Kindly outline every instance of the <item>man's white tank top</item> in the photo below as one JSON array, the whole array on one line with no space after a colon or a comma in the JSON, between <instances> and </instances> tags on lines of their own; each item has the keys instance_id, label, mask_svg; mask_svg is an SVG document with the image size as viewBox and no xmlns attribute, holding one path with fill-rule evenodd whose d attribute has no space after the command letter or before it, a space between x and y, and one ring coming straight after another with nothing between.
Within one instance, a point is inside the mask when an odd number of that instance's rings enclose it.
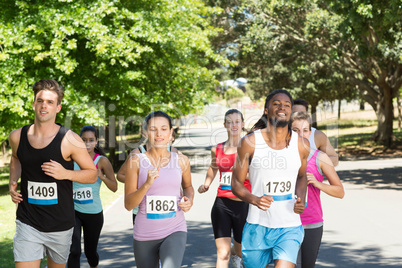
<instances>
[{"instance_id":1,"label":"man's white tank top","mask_svg":"<svg viewBox=\"0 0 402 268\"><path fill-rule=\"evenodd\" d=\"M317 147L315 143L315 134L316 128L312 127L311 128L311 133L308 140L309 140L310 144L310 149L313 150L317 150Z\"/></svg>"},{"instance_id":2,"label":"man's white tank top","mask_svg":"<svg viewBox=\"0 0 402 268\"><path fill-rule=\"evenodd\" d=\"M250 164L249 171L252 194L258 196L269 195L274 197L274 201L268 209L264 211L253 205L249 205L249 210L247 222L251 224L257 224L271 228L280 228L293 227L301 225L300 215L293 212L295 201L295 188L299 170L301 163L298 147L298 134L292 131L291 139L288 147L280 150L275 150L269 147L263 138L260 130L254 131L255 141L255 148L252 160Z\"/></svg>"}]
</instances>

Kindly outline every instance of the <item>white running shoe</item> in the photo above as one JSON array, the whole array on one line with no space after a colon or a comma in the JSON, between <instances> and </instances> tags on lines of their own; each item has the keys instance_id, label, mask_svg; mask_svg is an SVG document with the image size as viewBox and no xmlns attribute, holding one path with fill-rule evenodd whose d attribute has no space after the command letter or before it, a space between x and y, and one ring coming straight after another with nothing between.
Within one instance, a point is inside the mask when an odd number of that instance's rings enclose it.
<instances>
[{"instance_id":1,"label":"white running shoe","mask_svg":"<svg viewBox=\"0 0 402 268\"><path fill-rule=\"evenodd\" d=\"M235 268L244 268L243 261L242 263L242 258L241 258L235 254L233 255L231 255L231 257L232 263Z\"/></svg>"}]
</instances>

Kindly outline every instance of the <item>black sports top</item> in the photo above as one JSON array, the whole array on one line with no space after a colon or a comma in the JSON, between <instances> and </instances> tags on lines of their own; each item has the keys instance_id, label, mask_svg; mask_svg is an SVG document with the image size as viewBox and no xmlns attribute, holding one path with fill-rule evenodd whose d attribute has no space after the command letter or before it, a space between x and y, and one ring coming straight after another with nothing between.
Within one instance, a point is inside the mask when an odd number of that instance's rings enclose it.
<instances>
[{"instance_id":1,"label":"black sports top","mask_svg":"<svg viewBox=\"0 0 402 268\"><path fill-rule=\"evenodd\" d=\"M73 170L74 166L72 161L66 161L63 157L61 151L61 143L68 129L60 125L60 129L50 144L43 148L37 149L31 146L27 137L27 132L31 125L27 125L22 128L19 146L18 145L17 155L21 164L22 171L21 178L21 192L23 200L18 206L17 211L17 219L24 223L29 225L42 232L51 232L64 231L74 227L75 222L72 186L72 181L68 180L57 180L52 177L45 174L41 167L43 163L53 160L59 163L66 169Z\"/></svg>"}]
</instances>

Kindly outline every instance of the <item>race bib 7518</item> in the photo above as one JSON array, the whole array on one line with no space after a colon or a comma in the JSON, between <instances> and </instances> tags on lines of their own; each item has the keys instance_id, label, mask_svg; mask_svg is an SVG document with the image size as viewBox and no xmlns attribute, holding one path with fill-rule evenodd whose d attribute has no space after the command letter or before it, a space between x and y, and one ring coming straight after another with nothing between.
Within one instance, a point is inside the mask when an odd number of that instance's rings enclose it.
<instances>
[{"instance_id":1,"label":"race bib 7518","mask_svg":"<svg viewBox=\"0 0 402 268\"><path fill-rule=\"evenodd\" d=\"M75 203L82 204L86 204L93 203L93 199L92 188L90 187L85 187L83 188L74 189L73 192L73 198Z\"/></svg>"}]
</instances>

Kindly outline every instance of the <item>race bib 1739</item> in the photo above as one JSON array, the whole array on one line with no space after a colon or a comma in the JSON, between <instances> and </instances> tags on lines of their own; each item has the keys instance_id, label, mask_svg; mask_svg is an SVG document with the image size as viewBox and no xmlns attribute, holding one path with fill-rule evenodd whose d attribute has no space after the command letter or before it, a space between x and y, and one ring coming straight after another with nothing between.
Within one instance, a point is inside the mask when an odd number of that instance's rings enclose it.
<instances>
[{"instance_id":1,"label":"race bib 1739","mask_svg":"<svg viewBox=\"0 0 402 268\"><path fill-rule=\"evenodd\" d=\"M291 181L280 181L270 180L265 183L264 190L264 195L268 195L273 197L275 202L276 201L280 201L289 200L293 198L291 190L292 190L292 185Z\"/></svg>"}]
</instances>

